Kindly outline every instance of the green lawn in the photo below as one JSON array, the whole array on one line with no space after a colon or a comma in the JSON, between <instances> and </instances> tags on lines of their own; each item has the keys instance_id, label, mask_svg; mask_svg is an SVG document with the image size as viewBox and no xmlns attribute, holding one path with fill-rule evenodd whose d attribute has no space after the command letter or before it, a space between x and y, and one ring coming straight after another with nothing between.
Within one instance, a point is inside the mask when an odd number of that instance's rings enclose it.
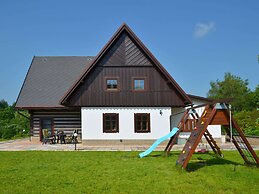
<instances>
[{"instance_id":1,"label":"green lawn","mask_svg":"<svg viewBox=\"0 0 259 194\"><path fill-rule=\"evenodd\" d=\"M259 168L245 166L241 157L236 151L224 151L225 159L216 159L213 154L195 154L188 166L189 172L184 171L175 165L179 152L172 152L171 157L163 157L161 152L153 152L150 157L142 158L138 158L138 152L83 152L85 151L63 152L28 151L26 152L0 152L0 193L92 193L171 193L186 193L190 194L197 193L259 193Z\"/></svg>"}]
</instances>

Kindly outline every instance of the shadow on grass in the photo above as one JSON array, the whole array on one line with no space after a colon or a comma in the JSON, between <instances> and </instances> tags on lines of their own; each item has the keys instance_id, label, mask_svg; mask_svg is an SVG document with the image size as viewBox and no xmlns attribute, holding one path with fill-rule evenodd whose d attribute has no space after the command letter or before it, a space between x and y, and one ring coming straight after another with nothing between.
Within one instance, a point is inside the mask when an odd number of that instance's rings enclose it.
<instances>
[{"instance_id":1,"label":"shadow on grass","mask_svg":"<svg viewBox=\"0 0 259 194\"><path fill-rule=\"evenodd\" d=\"M202 168L207 166L220 165L233 165L234 167L234 171L236 170L236 166L250 166L254 167L254 165L248 165L244 163L239 163L219 157L220 156L215 155L215 153L211 152L207 152L205 153L194 153L192 158L188 164L186 170L187 172L191 172L196 171ZM144 157L145 158L152 158L167 157L173 159L175 159L175 163L177 163L178 156L180 155L180 151L176 151L170 152L167 156L165 152L161 151L156 151ZM136 157L135 153L134 155L131 155L132 158ZM180 165L175 165L179 167L179 169L182 169ZM139 152L137 155L138 159L139 157Z\"/></svg>"},{"instance_id":2,"label":"shadow on grass","mask_svg":"<svg viewBox=\"0 0 259 194\"><path fill-rule=\"evenodd\" d=\"M197 157L197 159L192 160L188 163L186 171L190 172L196 171L204 167L208 166L219 165L223 165L230 164L235 166L239 165L243 165L242 164L232 161L219 157L210 153L205 154L208 155L210 155L214 157L209 159L204 159L200 157Z\"/></svg>"},{"instance_id":3,"label":"shadow on grass","mask_svg":"<svg viewBox=\"0 0 259 194\"><path fill-rule=\"evenodd\" d=\"M162 151L156 152L158 151L155 152L150 154L144 157L147 157L145 158L151 157L149 158L155 157L153 158L160 157L172 157L177 156L177 158L180 152L170 152L169 155L166 155L166 153Z\"/></svg>"}]
</instances>

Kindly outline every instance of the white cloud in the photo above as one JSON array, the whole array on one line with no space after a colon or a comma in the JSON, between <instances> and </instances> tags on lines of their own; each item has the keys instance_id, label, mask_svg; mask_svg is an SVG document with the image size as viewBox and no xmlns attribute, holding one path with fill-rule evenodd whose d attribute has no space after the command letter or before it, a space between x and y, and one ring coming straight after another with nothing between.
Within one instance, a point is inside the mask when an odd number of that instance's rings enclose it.
<instances>
[{"instance_id":1,"label":"white cloud","mask_svg":"<svg viewBox=\"0 0 259 194\"><path fill-rule=\"evenodd\" d=\"M205 36L210 32L214 30L215 30L215 26L214 22L210 22L208 23L197 23L195 26L194 32L194 36L197 38L201 38Z\"/></svg>"}]
</instances>

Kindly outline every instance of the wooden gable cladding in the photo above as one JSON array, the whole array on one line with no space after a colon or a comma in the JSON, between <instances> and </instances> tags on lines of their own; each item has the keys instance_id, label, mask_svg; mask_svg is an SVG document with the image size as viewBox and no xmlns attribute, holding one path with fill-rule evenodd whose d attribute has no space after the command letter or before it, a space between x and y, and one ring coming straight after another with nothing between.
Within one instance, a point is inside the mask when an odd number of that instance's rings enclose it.
<instances>
[{"instance_id":1,"label":"wooden gable cladding","mask_svg":"<svg viewBox=\"0 0 259 194\"><path fill-rule=\"evenodd\" d=\"M86 106L158 106L162 106L183 107L187 104L191 104L191 100L188 96L175 81L159 62L137 37L131 29L125 24L123 24L94 59L90 67L86 69L78 80L68 91L60 101L62 105L79 107ZM118 90L108 91L106 88L106 80L110 78L115 78L118 83ZM135 79L145 80L145 86L143 90L139 91L135 91L133 85Z\"/></svg>"},{"instance_id":2,"label":"wooden gable cladding","mask_svg":"<svg viewBox=\"0 0 259 194\"><path fill-rule=\"evenodd\" d=\"M101 60L99 64L101 66L152 66L152 65L151 61L147 58L146 54L142 51L132 38L130 37L128 33L124 31L118 39L117 41L113 43L113 44L105 54Z\"/></svg>"},{"instance_id":3,"label":"wooden gable cladding","mask_svg":"<svg viewBox=\"0 0 259 194\"><path fill-rule=\"evenodd\" d=\"M92 71L91 76L87 77L70 97L67 105L78 106L184 106L183 100L181 96L174 88L161 74L156 68L152 67L121 67L96 66L94 70ZM116 91L106 91L105 84L105 77L114 77L118 78L119 89ZM145 78L146 91L137 92L133 90L133 81L134 77L141 77Z\"/></svg>"}]
</instances>

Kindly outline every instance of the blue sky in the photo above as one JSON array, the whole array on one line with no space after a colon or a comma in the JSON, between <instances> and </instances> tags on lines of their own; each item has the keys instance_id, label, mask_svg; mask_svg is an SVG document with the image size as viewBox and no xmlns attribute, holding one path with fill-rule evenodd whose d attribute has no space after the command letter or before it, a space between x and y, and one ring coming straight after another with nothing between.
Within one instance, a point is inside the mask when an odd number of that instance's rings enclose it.
<instances>
[{"instance_id":1,"label":"blue sky","mask_svg":"<svg viewBox=\"0 0 259 194\"><path fill-rule=\"evenodd\" d=\"M259 53L259 1L224 0L212 1L205 0L159 1L142 0L134 1L84 1L76 0L72 1L60 0L16 0L0 0L0 99L4 99L11 103L15 102L33 56L95 56L122 23L126 22L142 41L186 92L205 97L210 87L209 83L218 79L222 80L225 72L230 72L244 79L248 79L252 90L259 84L259 65L256 58Z\"/></svg>"}]
</instances>

